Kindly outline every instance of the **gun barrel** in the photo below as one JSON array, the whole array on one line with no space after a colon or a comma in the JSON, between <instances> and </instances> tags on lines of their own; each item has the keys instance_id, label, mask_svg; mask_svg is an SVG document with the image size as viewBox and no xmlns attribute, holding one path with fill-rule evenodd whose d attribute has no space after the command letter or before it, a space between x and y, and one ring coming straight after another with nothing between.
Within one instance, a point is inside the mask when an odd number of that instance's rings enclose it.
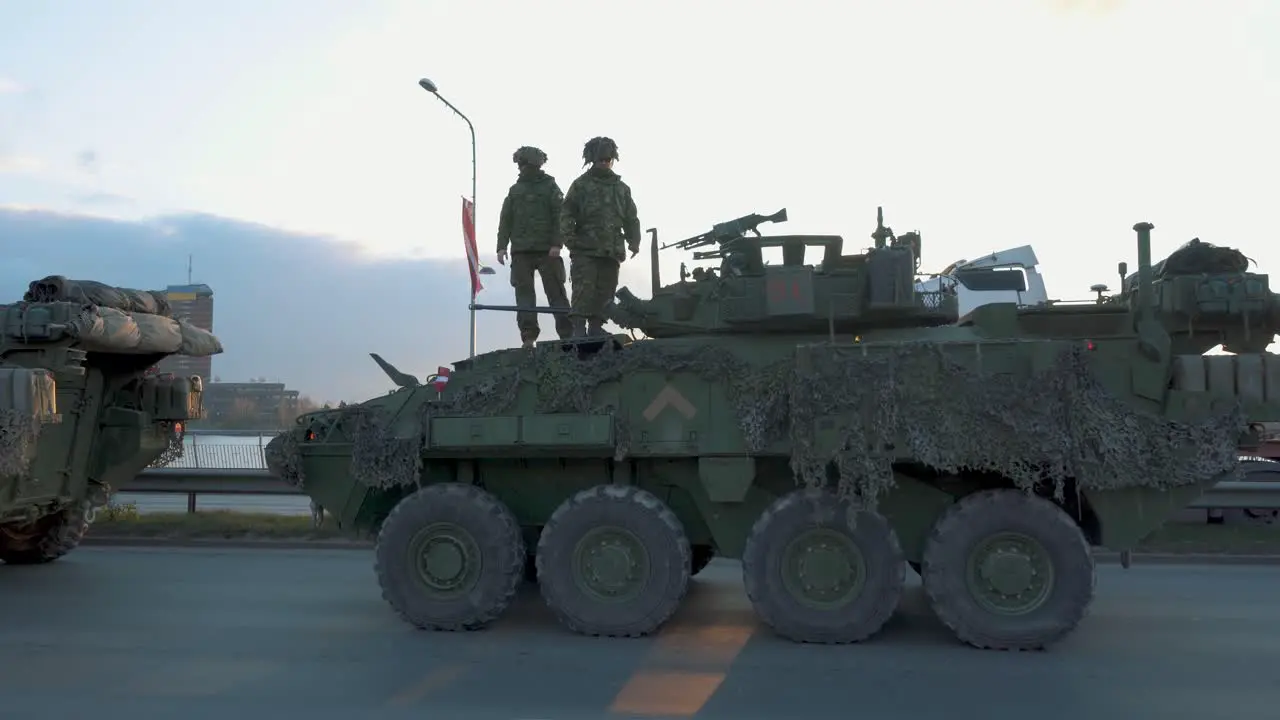
<instances>
[{"instance_id":1,"label":"gun barrel","mask_svg":"<svg viewBox=\"0 0 1280 720\"><path fill-rule=\"evenodd\" d=\"M647 232L651 235L650 250L651 295L655 295L659 292L661 285L659 262L659 255L658 232L657 228L650 228Z\"/></svg>"},{"instance_id":2,"label":"gun barrel","mask_svg":"<svg viewBox=\"0 0 1280 720\"><path fill-rule=\"evenodd\" d=\"M538 306L523 307L514 305L501 305L471 304L469 309L490 311L521 312L531 312L536 313L557 315L569 313L569 308Z\"/></svg>"}]
</instances>

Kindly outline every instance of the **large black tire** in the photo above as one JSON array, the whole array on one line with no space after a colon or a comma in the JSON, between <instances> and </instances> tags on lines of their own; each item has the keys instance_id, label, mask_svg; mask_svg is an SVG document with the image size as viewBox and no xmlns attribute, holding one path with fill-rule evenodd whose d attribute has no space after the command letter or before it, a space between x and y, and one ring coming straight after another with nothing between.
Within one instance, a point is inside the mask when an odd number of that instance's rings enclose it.
<instances>
[{"instance_id":1,"label":"large black tire","mask_svg":"<svg viewBox=\"0 0 1280 720\"><path fill-rule=\"evenodd\" d=\"M672 616L687 592L691 567L691 550L682 525L673 512L653 494L633 486L601 485L580 492L563 503L550 518L540 536L536 558L538 581L543 598L564 626L577 633L594 636L637 637L653 633Z\"/></svg>"},{"instance_id":2,"label":"large black tire","mask_svg":"<svg viewBox=\"0 0 1280 720\"><path fill-rule=\"evenodd\" d=\"M882 515L853 507L852 501L819 489L796 490L780 498L758 518L749 536L742 559L745 590L759 618L779 635L797 642L836 644L859 642L877 633L895 613L903 593L906 565L895 531ZM808 563L826 561L827 568L807 567Z\"/></svg>"},{"instance_id":3,"label":"large black tire","mask_svg":"<svg viewBox=\"0 0 1280 720\"><path fill-rule=\"evenodd\" d=\"M1042 649L1069 634L1086 614L1094 596L1095 568L1091 550L1078 525L1060 508L1048 500L1017 490L989 490L969 495L945 510L933 527L925 546L922 571L924 588L938 617L961 641L982 649L1019 650Z\"/></svg>"},{"instance_id":4,"label":"large black tire","mask_svg":"<svg viewBox=\"0 0 1280 720\"><path fill-rule=\"evenodd\" d=\"M77 548L87 533L97 510L86 501L67 508L55 515L38 521L32 528L14 528L11 532L0 527L0 561L12 565L32 565L53 562Z\"/></svg>"},{"instance_id":5,"label":"large black tire","mask_svg":"<svg viewBox=\"0 0 1280 720\"><path fill-rule=\"evenodd\" d=\"M691 576L696 576L709 565L716 555L715 550L712 546L704 545L695 545L691 547Z\"/></svg>"},{"instance_id":6,"label":"large black tire","mask_svg":"<svg viewBox=\"0 0 1280 720\"><path fill-rule=\"evenodd\" d=\"M404 498L394 507L381 526L375 549L375 569L384 599L410 624L427 630L458 631L481 629L499 617L514 600L521 580L526 553L520 527L510 510L490 493L472 485L450 483L427 486Z\"/></svg>"}]
</instances>

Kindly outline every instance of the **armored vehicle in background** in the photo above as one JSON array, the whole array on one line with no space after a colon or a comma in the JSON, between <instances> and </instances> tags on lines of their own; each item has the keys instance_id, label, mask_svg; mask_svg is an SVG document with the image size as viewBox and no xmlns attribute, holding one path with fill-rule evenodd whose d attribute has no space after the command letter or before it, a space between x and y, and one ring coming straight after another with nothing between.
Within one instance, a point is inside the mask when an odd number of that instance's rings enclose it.
<instances>
[{"instance_id":1,"label":"armored vehicle in background","mask_svg":"<svg viewBox=\"0 0 1280 720\"><path fill-rule=\"evenodd\" d=\"M0 560L7 564L36 564L54 561L77 547L87 531L97 509L107 502L113 485L132 478L147 465L181 455L184 422L201 415L202 380L152 372L157 362L170 354L210 355L222 352L221 343L208 332L171 317L164 293L139 291L53 276L32 283L22 302L0 306Z\"/></svg>"},{"instance_id":2,"label":"armored vehicle in background","mask_svg":"<svg viewBox=\"0 0 1280 720\"><path fill-rule=\"evenodd\" d=\"M1257 421L1280 418L1280 361L1264 353L1238 354L1227 368L1178 348L1154 299L1149 224L1136 225L1139 269L1133 291L1113 301L1020 308L1014 303L987 304L960 318L948 282L922 293L918 285L920 234L897 235L880 220L868 250L845 255L840 236L760 236L759 223L786 220L785 210L772 216L748 215L675 245L721 265L681 272L679 283L660 283L657 232L651 231L652 292L649 300L619 289L611 320L646 337L611 336L539 343L535 348L495 351L457 362L441 390L388 370L401 389L361 404L308 414L266 448L269 469L326 507L344 528L377 534L376 571L386 601L411 624L439 630L477 629L498 618L510 604L531 554L542 596L565 626L585 635L636 636L656 631L680 605L694 571L713 555L741 560L746 591L760 619L780 635L801 642L848 643L872 637L895 612L908 565L917 569L937 616L963 641L987 649L1043 648L1068 634L1083 617L1094 595L1093 545L1127 551L1207 488L1235 474L1238 446L1251 438L1243 408ZM1025 283L1024 275L992 269L982 286ZM1277 332L1254 317L1237 316L1260 332ZM766 264L763 251L781 249L782 264ZM821 253L820 263L805 264L811 247Z\"/></svg>"}]
</instances>

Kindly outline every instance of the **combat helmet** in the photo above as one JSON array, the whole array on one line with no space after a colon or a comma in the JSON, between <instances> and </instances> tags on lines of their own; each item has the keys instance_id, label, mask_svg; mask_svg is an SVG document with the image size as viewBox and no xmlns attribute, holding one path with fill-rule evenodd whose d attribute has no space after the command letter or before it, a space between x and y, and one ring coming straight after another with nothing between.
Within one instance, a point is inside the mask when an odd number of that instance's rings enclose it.
<instances>
[{"instance_id":1,"label":"combat helmet","mask_svg":"<svg viewBox=\"0 0 1280 720\"><path fill-rule=\"evenodd\" d=\"M610 138L602 136L592 138L586 143L583 150L584 165L590 165L596 162L604 162L610 160L619 160L618 145Z\"/></svg>"},{"instance_id":2,"label":"combat helmet","mask_svg":"<svg viewBox=\"0 0 1280 720\"><path fill-rule=\"evenodd\" d=\"M512 158L514 163L521 166L529 166L533 168L540 168L547 162L547 154L538 148L530 146L522 146L514 152Z\"/></svg>"}]
</instances>

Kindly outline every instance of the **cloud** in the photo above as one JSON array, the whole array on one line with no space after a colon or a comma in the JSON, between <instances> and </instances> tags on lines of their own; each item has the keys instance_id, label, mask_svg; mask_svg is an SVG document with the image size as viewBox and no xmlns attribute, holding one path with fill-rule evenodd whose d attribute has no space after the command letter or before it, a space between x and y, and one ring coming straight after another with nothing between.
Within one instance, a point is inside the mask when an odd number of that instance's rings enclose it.
<instances>
[{"instance_id":1,"label":"cloud","mask_svg":"<svg viewBox=\"0 0 1280 720\"><path fill-rule=\"evenodd\" d=\"M1062 13L1074 13L1099 16L1108 14L1117 10L1124 4L1124 0L1050 0L1050 4L1055 11Z\"/></svg>"},{"instance_id":2,"label":"cloud","mask_svg":"<svg viewBox=\"0 0 1280 720\"><path fill-rule=\"evenodd\" d=\"M193 282L209 284L215 293L214 329L227 351L214 358L214 374L229 382L261 376L276 378L320 400L363 400L391 389L391 383L367 355L375 351L407 372L423 377L437 367L466 357L468 340L467 274L464 260L399 259L382 261L365 258L356 246L324 237L290 233L265 226L202 214L181 214L134 222L52 212L0 208L0 238L4 238L5 263L0 263L0 303L18 300L30 281L53 273L138 288L158 288L186 282L188 255L193 256ZM514 317L504 312L479 313L477 352L511 346L518 341ZM505 274L487 278L481 300L497 304L514 303ZM543 318L543 338L555 336L550 318Z\"/></svg>"},{"instance_id":3,"label":"cloud","mask_svg":"<svg viewBox=\"0 0 1280 720\"><path fill-rule=\"evenodd\" d=\"M0 95L9 94L19 94L27 91L26 87L15 80L5 77L0 76Z\"/></svg>"},{"instance_id":4,"label":"cloud","mask_svg":"<svg viewBox=\"0 0 1280 720\"><path fill-rule=\"evenodd\" d=\"M75 203L81 205L93 206L114 205L131 205L135 202L132 198L122 195L105 192L93 192L81 194L73 195L69 198Z\"/></svg>"},{"instance_id":5,"label":"cloud","mask_svg":"<svg viewBox=\"0 0 1280 720\"><path fill-rule=\"evenodd\" d=\"M100 167L100 162L98 153L90 149L86 149L76 154L76 165L83 171L90 174L97 174Z\"/></svg>"},{"instance_id":6,"label":"cloud","mask_svg":"<svg viewBox=\"0 0 1280 720\"><path fill-rule=\"evenodd\" d=\"M44 163L38 158L29 156L15 155L0 153L0 174L29 174L38 172L45 168Z\"/></svg>"}]
</instances>

